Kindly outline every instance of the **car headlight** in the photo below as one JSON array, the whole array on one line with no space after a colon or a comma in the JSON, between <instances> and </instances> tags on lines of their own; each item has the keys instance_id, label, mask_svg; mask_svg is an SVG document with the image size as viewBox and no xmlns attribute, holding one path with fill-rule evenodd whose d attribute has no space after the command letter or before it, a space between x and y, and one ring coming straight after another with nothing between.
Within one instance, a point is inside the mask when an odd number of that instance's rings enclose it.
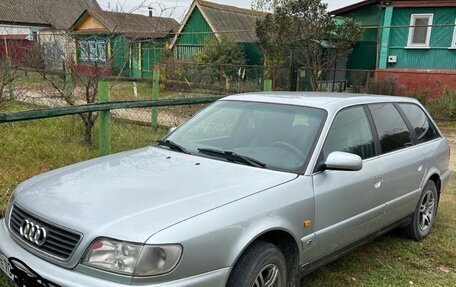
<instances>
[{"instance_id":1,"label":"car headlight","mask_svg":"<svg viewBox=\"0 0 456 287\"><path fill-rule=\"evenodd\" d=\"M88 249L82 261L82 264L96 268L120 274L140 277L160 275L171 271L179 264L183 249L181 245L146 245L120 241L104 238L95 240Z\"/></svg>"}]
</instances>

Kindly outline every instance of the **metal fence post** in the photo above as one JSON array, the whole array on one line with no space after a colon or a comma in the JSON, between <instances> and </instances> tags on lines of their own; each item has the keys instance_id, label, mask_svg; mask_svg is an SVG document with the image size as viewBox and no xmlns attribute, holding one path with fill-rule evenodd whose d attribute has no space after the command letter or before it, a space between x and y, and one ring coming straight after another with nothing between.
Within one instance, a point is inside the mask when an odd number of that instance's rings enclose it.
<instances>
[{"instance_id":1,"label":"metal fence post","mask_svg":"<svg viewBox=\"0 0 456 287\"><path fill-rule=\"evenodd\" d=\"M272 80L268 79L265 79L264 82L264 91L272 91L272 84L273 84Z\"/></svg>"},{"instance_id":2,"label":"metal fence post","mask_svg":"<svg viewBox=\"0 0 456 287\"><path fill-rule=\"evenodd\" d=\"M155 65L153 73L152 97L152 100L158 100L160 88L160 67L159 65ZM151 112L151 122L152 128L155 132L158 128L158 107L152 107Z\"/></svg>"},{"instance_id":3,"label":"metal fence post","mask_svg":"<svg viewBox=\"0 0 456 287\"><path fill-rule=\"evenodd\" d=\"M100 118L99 141L99 151L101 156L109 155L111 152L111 116L110 111L100 111L99 114ZM98 96L99 102L108 102L109 100L110 93L109 89L110 87L108 82L98 82Z\"/></svg>"}]
</instances>

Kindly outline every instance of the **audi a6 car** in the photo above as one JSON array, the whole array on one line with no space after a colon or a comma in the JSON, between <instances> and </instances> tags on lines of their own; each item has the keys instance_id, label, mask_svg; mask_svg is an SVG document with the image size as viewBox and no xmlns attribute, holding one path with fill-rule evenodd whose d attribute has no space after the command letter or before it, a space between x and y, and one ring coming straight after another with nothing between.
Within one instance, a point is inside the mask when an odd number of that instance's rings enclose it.
<instances>
[{"instance_id":1,"label":"audi a6 car","mask_svg":"<svg viewBox=\"0 0 456 287\"><path fill-rule=\"evenodd\" d=\"M153 146L83 162L34 177L17 186L7 208L5 218L0 221L0 268L6 277L19 286L126 286L219 287L298 286L302 276L394 228L402 228L413 240L424 240L430 232L436 216L439 199L449 180L449 145L430 116L416 100L398 97L315 93L268 93L230 96L216 102L173 131Z\"/></svg>"}]
</instances>

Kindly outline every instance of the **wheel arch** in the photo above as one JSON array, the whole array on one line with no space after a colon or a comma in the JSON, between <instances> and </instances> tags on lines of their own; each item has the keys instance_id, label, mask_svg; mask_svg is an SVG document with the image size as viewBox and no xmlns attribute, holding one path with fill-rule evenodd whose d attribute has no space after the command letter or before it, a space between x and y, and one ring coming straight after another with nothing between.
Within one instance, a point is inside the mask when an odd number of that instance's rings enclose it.
<instances>
[{"instance_id":1,"label":"wheel arch","mask_svg":"<svg viewBox=\"0 0 456 287\"><path fill-rule=\"evenodd\" d=\"M288 286L293 287L299 286L299 282L300 278L299 273L299 267L301 250L299 241L294 237L291 231L281 228L272 228L267 230L266 230L252 238L244 247L238 255L233 263L233 267L235 266L243 255L255 242L259 241L263 241L271 243L278 247L281 251L285 257L287 265L288 282L289 282ZM232 268L229 275L231 277Z\"/></svg>"},{"instance_id":2,"label":"wheel arch","mask_svg":"<svg viewBox=\"0 0 456 287\"><path fill-rule=\"evenodd\" d=\"M437 168L433 168L429 170L424 179L425 179L422 184L422 188L424 188L424 187L428 181L432 181L435 183L439 197L440 197L441 193L441 176L439 171Z\"/></svg>"},{"instance_id":3,"label":"wheel arch","mask_svg":"<svg viewBox=\"0 0 456 287\"><path fill-rule=\"evenodd\" d=\"M435 184L437 188L437 191L440 198L441 190L441 182L440 175L436 173L432 174L429 178L429 180L433 181Z\"/></svg>"}]
</instances>

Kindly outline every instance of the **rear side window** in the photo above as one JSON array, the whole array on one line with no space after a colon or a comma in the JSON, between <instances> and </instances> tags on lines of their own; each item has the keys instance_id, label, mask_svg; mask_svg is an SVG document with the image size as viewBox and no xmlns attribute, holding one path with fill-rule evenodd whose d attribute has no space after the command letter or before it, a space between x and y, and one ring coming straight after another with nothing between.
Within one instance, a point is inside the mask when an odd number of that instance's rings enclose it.
<instances>
[{"instance_id":1,"label":"rear side window","mask_svg":"<svg viewBox=\"0 0 456 287\"><path fill-rule=\"evenodd\" d=\"M410 132L405 122L397 109L390 103L383 104L376 104L368 105L373 117L380 142L382 154L388 153L394 151L413 145L413 144Z\"/></svg>"},{"instance_id":2,"label":"rear side window","mask_svg":"<svg viewBox=\"0 0 456 287\"><path fill-rule=\"evenodd\" d=\"M375 145L367 116L363 107L357 107L351 108L342 111L337 115L331 128L328 134L323 150L325 158L332 152L337 151L352 153L358 155L363 159L369 158L375 156Z\"/></svg>"},{"instance_id":3,"label":"rear side window","mask_svg":"<svg viewBox=\"0 0 456 287\"><path fill-rule=\"evenodd\" d=\"M411 125L415 131L419 143L423 143L438 138L439 134L436 128L433 124L428 117L420 107L414 104L399 104L400 108L401 108L408 119Z\"/></svg>"}]
</instances>

